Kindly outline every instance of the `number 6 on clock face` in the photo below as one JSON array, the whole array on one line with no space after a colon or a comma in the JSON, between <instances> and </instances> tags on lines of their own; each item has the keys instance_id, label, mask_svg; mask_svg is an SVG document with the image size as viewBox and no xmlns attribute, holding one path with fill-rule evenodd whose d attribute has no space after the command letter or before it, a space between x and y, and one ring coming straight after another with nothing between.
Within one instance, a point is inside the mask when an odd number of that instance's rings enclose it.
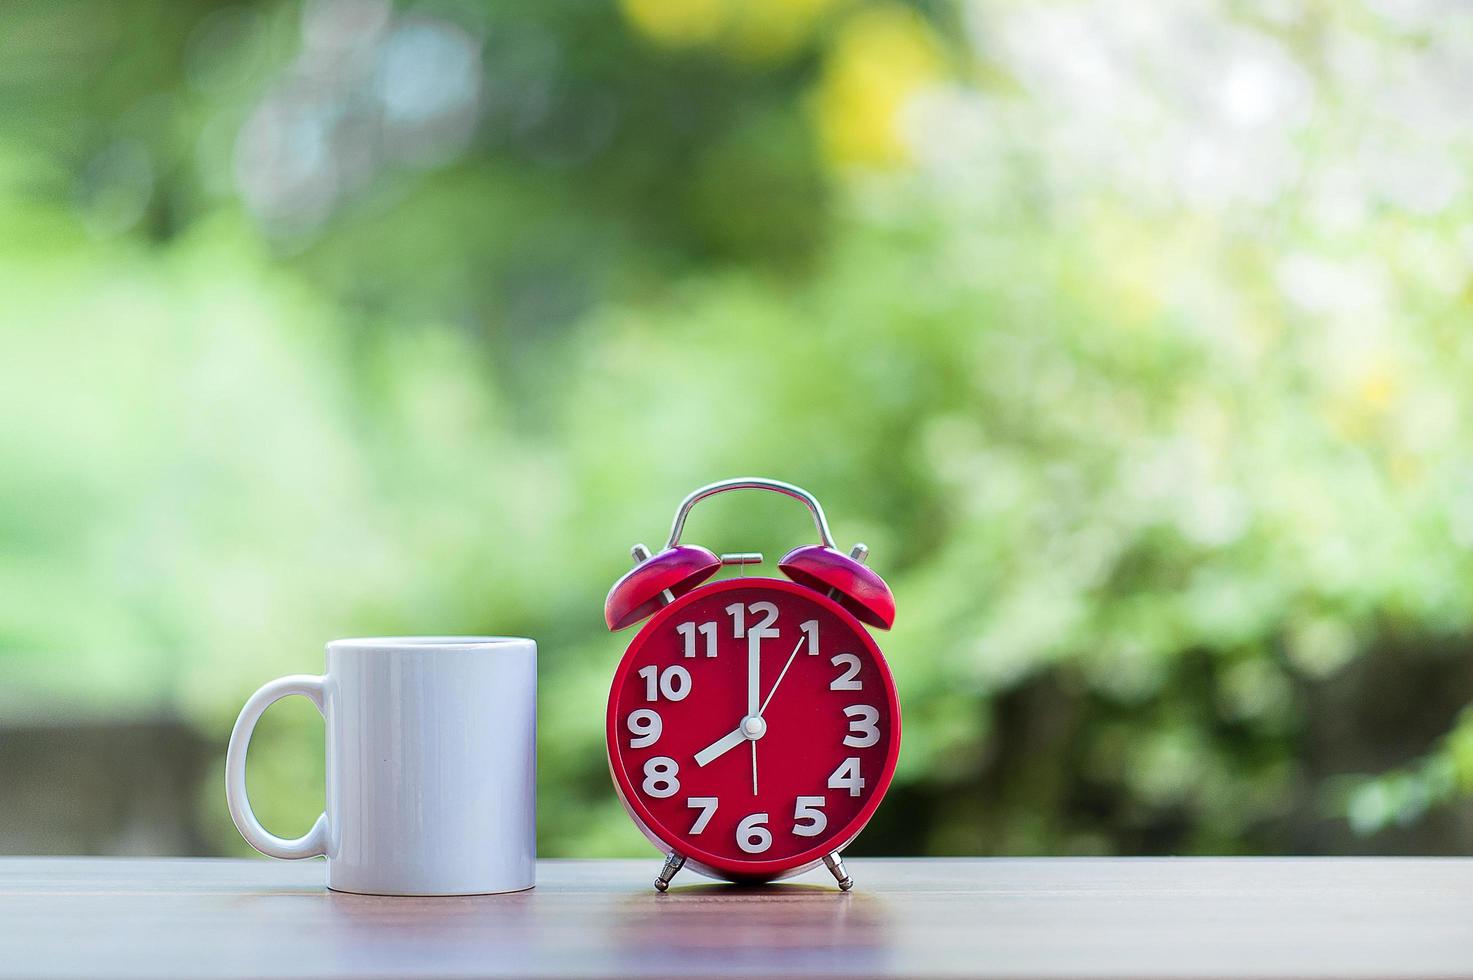
<instances>
[{"instance_id":1,"label":"number 6 on clock face","mask_svg":"<svg viewBox=\"0 0 1473 980\"><path fill-rule=\"evenodd\" d=\"M842 605L816 589L777 579L731 578L680 595L653 616L634 639L618 669L610 699L610 764L620 793L639 826L663 852L676 851L698 869L727 878L764 880L800 871L841 848L861 830L890 783L899 749L899 703L887 664L870 634Z\"/></svg>"}]
</instances>

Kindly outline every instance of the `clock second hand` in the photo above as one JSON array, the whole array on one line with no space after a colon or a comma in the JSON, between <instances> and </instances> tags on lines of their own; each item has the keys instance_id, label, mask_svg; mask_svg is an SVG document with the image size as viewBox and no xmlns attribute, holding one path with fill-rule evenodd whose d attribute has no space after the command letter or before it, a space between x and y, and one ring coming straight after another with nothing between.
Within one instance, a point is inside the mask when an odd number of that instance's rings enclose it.
<instances>
[{"instance_id":1,"label":"clock second hand","mask_svg":"<svg viewBox=\"0 0 1473 980\"><path fill-rule=\"evenodd\" d=\"M767 697L762 702L757 712L757 717L761 718L765 713L766 708L781 683L807 638L806 632L799 640L784 666L773 686L769 691Z\"/></svg>"}]
</instances>

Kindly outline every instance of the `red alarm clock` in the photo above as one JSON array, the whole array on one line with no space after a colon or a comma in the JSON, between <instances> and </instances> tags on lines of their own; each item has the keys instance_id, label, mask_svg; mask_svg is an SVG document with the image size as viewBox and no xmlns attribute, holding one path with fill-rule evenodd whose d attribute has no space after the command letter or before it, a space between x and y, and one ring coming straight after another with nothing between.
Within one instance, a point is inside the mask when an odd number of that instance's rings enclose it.
<instances>
[{"instance_id":1,"label":"red alarm clock","mask_svg":"<svg viewBox=\"0 0 1473 980\"><path fill-rule=\"evenodd\" d=\"M612 587L604 611L610 630L621 630L649 617L617 665L608 704L606 733L610 768L619 797L641 831L668 857L654 885L662 892L682 866L734 881L766 881L797 874L824 862L845 891L853 885L839 854L861 831L878 806L895 772L900 742L900 708L892 673L866 626L888 629L894 620L894 599L886 583L863 563L868 551L862 543L846 554L836 550L822 507L808 491L774 479L744 478L714 483L694 491L678 507L666 547L654 556L641 544L632 549L637 565ZM821 542L797 548L777 563L786 579L739 576L708 582L723 566L760 564L760 553L718 554L679 541L686 518L698 500L738 488L784 493L808 505Z\"/></svg>"}]
</instances>

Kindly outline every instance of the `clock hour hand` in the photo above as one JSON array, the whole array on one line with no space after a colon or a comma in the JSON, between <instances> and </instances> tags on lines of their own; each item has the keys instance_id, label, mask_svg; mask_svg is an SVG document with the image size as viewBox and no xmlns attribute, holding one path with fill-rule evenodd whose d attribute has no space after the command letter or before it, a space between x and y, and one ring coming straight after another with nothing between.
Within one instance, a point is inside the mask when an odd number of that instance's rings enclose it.
<instances>
[{"instance_id":1,"label":"clock hour hand","mask_svg":"<svg viewBox=\"0 0 1473 980\"><path fill-rule=\"evenodd\" d=\"M747 716L737 728L701 751L694 756L697 765L704 767L745 740L749 740L754 743L766 733L766 722L759 716Z\"/></svg>"},{"instance_id":2,"label":"clock hour hand","mask_svg":"<svg viewBox=\"0 0 1473 980\"><path fill-rule=\"evenodd\" d=\"M748 739L740 726L696 754L694 758L697 765L703 767Z\"/></svg>"}]
</instances>

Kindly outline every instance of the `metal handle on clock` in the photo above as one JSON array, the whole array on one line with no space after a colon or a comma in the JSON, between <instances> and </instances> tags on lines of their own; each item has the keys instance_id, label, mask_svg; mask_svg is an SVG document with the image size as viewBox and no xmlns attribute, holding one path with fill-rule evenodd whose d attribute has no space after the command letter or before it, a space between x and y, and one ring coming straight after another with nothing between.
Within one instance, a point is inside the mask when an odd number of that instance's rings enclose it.
<instances>
[{"instance_id":1,"label":"metal handle on clock","mask_svg":"<svg viewBox=\"0 0 1473 980\"><path fill-rule=\"evenodd\" d=\"M780 493L798 499L806 505L812 516L823 546L833 548L833 539L821 505L812 494L798 486L770 478L747 477L719 481L699 488L688 495L677 508L669 538L665 546L666 551L677 545L689 512L702 499L732 490L755 489Z\"/></svg>"}]
</instances>

